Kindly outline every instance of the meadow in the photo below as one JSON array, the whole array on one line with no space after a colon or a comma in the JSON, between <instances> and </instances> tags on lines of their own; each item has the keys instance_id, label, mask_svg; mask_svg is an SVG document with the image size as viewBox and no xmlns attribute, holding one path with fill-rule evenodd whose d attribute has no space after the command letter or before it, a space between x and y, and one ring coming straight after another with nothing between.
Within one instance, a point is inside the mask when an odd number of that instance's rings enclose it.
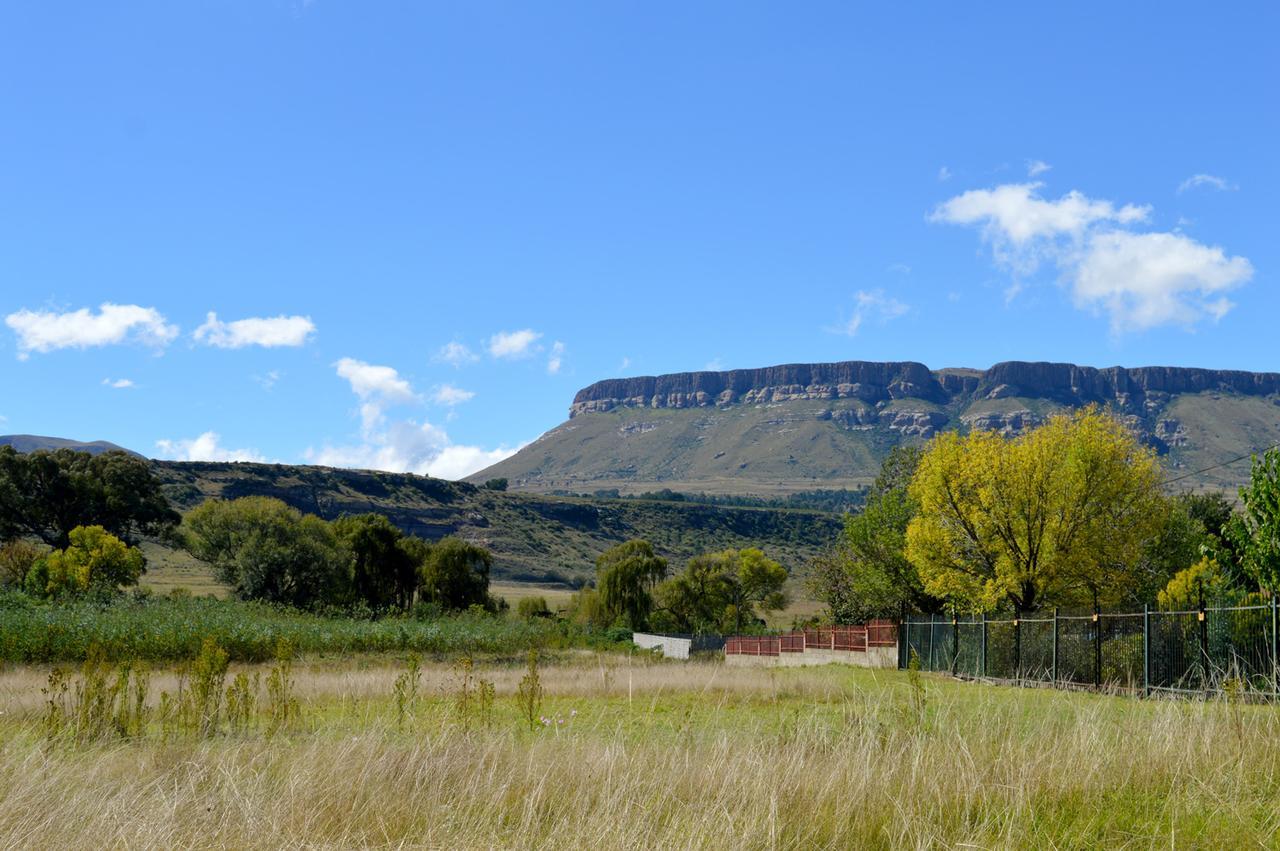
<instances>
[{"instance_id":1,"label":"meadow","mask_svg":"<svg viewBox=\"0 0 1280 851\"><path fill-rule=\"evenodd\" d=\"M964 683L929 675L832 667L794 670L739 669L709 660L680 665L631 654L562 651L538 672L542 693L530 726L520 697L529 672L518 662L424 664L408 688L411 668L398 656L302 657L290 673L298 714L288 725L272 730L265 698L242 724L201 735L174 733L154 718L127 736L80 741L49 733L45 667L17 665L0 674L0 846L600 848L1273 847L1280 838L1280 723L1274 709L1229 702L1143 701L1109 696ZM148 698L177 687L178 672L161 668L151 673ZM229 681L237 674L272 676L267 665L231 665Z\"/></svg>"}]
</instances>

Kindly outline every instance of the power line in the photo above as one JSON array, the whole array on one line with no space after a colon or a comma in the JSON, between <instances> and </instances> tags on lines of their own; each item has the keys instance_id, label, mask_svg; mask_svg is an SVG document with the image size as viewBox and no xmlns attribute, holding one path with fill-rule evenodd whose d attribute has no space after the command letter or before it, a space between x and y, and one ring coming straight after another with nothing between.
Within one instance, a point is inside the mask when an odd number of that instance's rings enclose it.
<instances>
[{"instance_id":1,"label":"power line","mask_svg":"<svg viewBox=\"0 0 1280 851\"><path fill-rule=\"evenodd\" d=\"M1168 485L1207 472L1236 463L1242 460L1250 458L1254 455L1259 453L1252 450L1247 453L1217 464L1198 470L1186 473L1172 479L1166 480L1164 484ZM1280 447L1280 443L1276 443L1261 450L1262 454L1275 448Z\"/></svg>"}]
</instances>

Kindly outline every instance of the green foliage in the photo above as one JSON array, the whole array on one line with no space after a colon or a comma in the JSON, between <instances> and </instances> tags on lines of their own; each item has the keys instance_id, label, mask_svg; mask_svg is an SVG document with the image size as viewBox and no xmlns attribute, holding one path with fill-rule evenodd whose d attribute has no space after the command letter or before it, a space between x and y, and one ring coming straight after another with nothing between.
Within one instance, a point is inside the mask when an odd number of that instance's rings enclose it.
<instances>
[{"instance_id":1,"label":"green foliage","mask_svg":"<svg viewBox=\"0 0 1280 851\"><path fill-rule=\"evenodd\" d=\"M54 548L66 548L70 543L70 532L77 526L98 526L131 544L143 534L161 534L181 519L169 506L147 461L119 450L95 455L66 449L18 453L10 446L0 446L0 541L27 535L37 537Z\"/></svg>"},{"instance_id":2,"label":"green foliage","mask_svg":"<svg viewBox=\"0 0 1280 851\"><path fill-rule=\"evenodd\" d=\"M406 612L412 604L420 566L430 553L424 544L405 544L405 535L382 514L368 513L360 515L340 517L331 524L335 534L349 555L345 581L351 599L361 601L375 611L393 607Z\"/></svg>"},{"instance_id":3,"label":"green foliage","mask_svg":"<svg viewBox=\"0 0 1280 851\"><path fill-rule=\"evenodd\" d=\"M466 610L473 605L495 610L497 603L488 595L489 577L493 558L488 550L455 537L447 537L434 545L420 569L419 591L423 600L440 605L444 610Z\"/></svg>"},{"instance_id":4,"label":"green foliage","mask_svg":"<svg viewBox=\"0 0 1280 851\"><path fill-rule=\"evenodd\" d=\"M535 729L538 723L544 691L540 678L538 667L538 653L535 648L528 651L527 662L527 669L518 686L516 694L516 702L522 717L529 725L530 730Z\"/></svg>"},{"instance_id":5,"label":"green foliage","mask_svg":"<svg viewBox=\"0 0 1280 851\"><path fill-rule=\"evenodd\" d=\"M190 681L184 690L180 689L177 712L179 728L203 738L218 733L223 707L224 685L229 663L229 656L211 636L203 640L200 653L192 662L189 669Z\"/></svg>"},{"instance_id":6,"label":"green foliage","mask_svg":"<svg viewBox=\"0 0 1280 851\"><path fill-rule=\"evenodd\" d=\"M485 489L502 492L508 489L508 478L493 478L486 481L483 486Z\"/></svg>"},{"instance_id":7,"label":"green foliage","mask_svg":"<svg viewBox=\"0 0 1280 851\"><path fill-rule=\"evenodd\" d=\"M1280 592L1280 448L1272 448L1260 457L1253 456L1249 484L1239 491L1244 510L1231 521L1227 536L1239 554L1242 568L1259 586L1273 593Z\"/></svg>"},{"instance_id":8,"label":"green foliage","mask_svg":"<svg viewBox=\"0 0 1280 851\"><path fill-rule=\"evenodd\" d=\"M24 585L28 593L40 597L57 597L84 593L92 590L114 592L127 585L135 585L144 568L144 558L138 548L130 547L100 526L75 527L69 534L69 546L63 550L55 550L41 557L34 562L24 578Z\"/></svg>"},{"instance_id":9,"label":"green foliage","mask_svg":"<svg viewBox=\"0 0 1280 851\"><path fill-rule=\"evenodd\" d=\"M0 544L0 588L12 588L21 589L25 587L26 577L35 563L44 553L43 549L25 540L18 539Z\"/></svg>"},{"instance_id":10,"label":"green foliage","mask_svg":"<svg viewBox=\"0 0 1280 851\"><path fill-rule=\"evenodd\" d=\"M826 605L835 623L861 623L872 617L897 617L904 607L917 611L941 612L943 602L925 591L916 568L905 556L906 531L919 506L907 490L921 455L920 449L902 446L894 448L887 457L861 513L846 516L844 530L834 551L816 562L810 578L810 588Z\"/></svg>"},{"instance_id":11,"label":"green foliage","mask_svg":"<svg viewBox=\"0 0 1280 851\"><path fill-rule=\"evenodd\" d=\"M594 588L587 587L581 589L571 597L566 614L569 621L583 627L602 628L609 626L608 614L599 594Z\"/></svg>"},{"instance_id":12,"label":"green foliage","mask_svg":"<svg viewBox=\"0 0 1280 851\"><path fill-rule=\"evenodd\" d=\"M608 622L620 621L634 629L644 629L652 606L651 591L666 576L667 561L656 555L651 545L646 541L632 540L609 549L596 559L599 595Z\"/></svg>"},{"instance_id":13,"label":"green foliage","mask_svg":"<svg viewBox=\"0 0 1280 851\"><path fill-rule=\"evenodd\" d=\"M690 561L683 572L657 586L656 595L659 610L652 618L664 628L684 632L741 632L745 627L757 627L758 610L766 612L784 608L788 602L782 590L787 578L786 569L759 550L750 548L738 551L730 550L696 557Z\"/></svg>"},{"instance_id":14,"label":"green foliage","mask_svg":"<svg viewBox=\"0 0 1280 851\"><path fill-rule=\"evenodd\" d=\"M92 647L84 662L78 679L73 685L66 673L56 668L50 673L47 686L42 691L47 701L43 723L46 736L51 739L65 739L81 744L112 738L129 738L141 735L145 728L149 715L147 700L149 688L149 673L130 661L114 669L99 648Z\"/></svg>"},{"instance_id":15,"label":"green foliage","mask_svg":"<svg viewBox=\"0 0 1280 851\"><path fill-rule=\"evenodd\" d=\"M261 603L203 598L181 599L119 597L108 602L75 598L55 603L40 602L22 594L0 594L0 661L44 664L83 660L94 643L112 660L134 659L158 662L191 659L200 653L204 637L211 636L235 661L260 662L274 659L279 639L287 639L300 654L403 653L519 653L530 647L567 647L587 643L587 637L574 625L541 618L528 621L463 613L426 620L387 617L374 620L321 616Z\"/></svg>"},{"instance_id":16,"label":"green foliage","mask_svg":"<svg viewBox=\"0 0 1280 851\"><path fill-rule=\"evenodd\" d=\"M396 712L396 723L397 729L402 730L407 722L411 722L417 699L421 676L420 658L415 652L407 657L405 670L397 676L393 684L393 695Z\"/></svg>"},{"instance_id":17,"label":"green foliage","mask_svg":"<svg viewBox=\"0 0 1280 851\"><path fill-rule=\"evenodd\" d=\"M537 597L528 597L520 599L517 603L516 612L519 617L526 619L535 618L539 617L544 618L551 617L552 614L544 597L539 596Z\"/></svg>"},{"instance_id":18,"label":"green foliage","mask_svg":"<svg viewBox=\"0 0 1280 851\"><path fill-rule=\"evenodd\" d=\"M267 735L271 736L289 729L297 723L301 716L300 706L294 694L295 684L292 675L292 667L295 654L293 643L286 637L277 639L275 651L275 662L267 676L268 708L268 720Z\"/></svg>"},{"instance_id":19,"label":"green foliage","mask_svg":"<svg viewBox=\"0 0 1280 851\"><path fill-rule=\"evenodd\" d=\"M328 523L312 515L304 515L277 499L253 496L228 501L210 500L186 514L184 529L187 546L193 555L213 565L220 579L230 585L239 598L306 606L335 599L347 579L348 557Z\"/></svg>"},{"instance_id":20,"label":"green foliage","mask_svg":"<svg viewBox=\"0 0 1280 851\"><path fill-rule=\"evenodd\" d=\"M934 439L921 459L908 493L921 507L906 529L906 556L917 567L925 592L972 609L988 609L1005 602L1022 611L1052 604L1107 604L1130 593L1142 580L1140 564L1151 541L1157 536L1168 504L1160 495L1160 471L1150 451L1139 445L1123 424L1093 408L1051 418L1046 424L1010 441L993 432L975 431L964 437L949 432Z\"/></svg>"},{"instance_id":21,"label":"green foliage","mask_svg":"<svg viewBox=\"0 0 1280 851\"><path fill-rule=\"evenodd\" d=\"M1158 602L1161 607L1170 609L1197 606L1202 597L1212 599L1222 591L1230 587L1230 579L1215 560L1205 557L1194 564L1176 573L1169 581L1165 588L1159 592Z\"/></svg>"}]
</instances>

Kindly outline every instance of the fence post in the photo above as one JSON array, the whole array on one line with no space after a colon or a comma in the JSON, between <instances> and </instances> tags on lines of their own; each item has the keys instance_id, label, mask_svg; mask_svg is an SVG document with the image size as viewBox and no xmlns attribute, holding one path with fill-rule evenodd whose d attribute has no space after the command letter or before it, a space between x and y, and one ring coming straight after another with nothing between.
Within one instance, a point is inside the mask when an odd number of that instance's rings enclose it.
<instances>
[{"instance_id":1,"label":"fence post","mask_svg":"<svg viewBox=\"0 0 1280 851\"><path fill-rule=\"evenodd\" d=\"M958 669L958 654L959 650L958 631L958 616L955 610L953 609L952 625L953 629L952 652L951 673L953 677L957 675Z\"/></svg>"},{"instance_id":2,"label":"fence post","mask_svg":"<svg viewBox=\"0 0 1280 851\"><path fill-rule=\"evenodd\" d=\"M986 678L987 674L987 624L985 612L981 614L981 626L980 669L982 678Z\"/></svg>"},{"instance_id":3,"label":"fence post","mask_svg":"<svg viewBox=\"0 0 1280 851\"><path fill-rule=\"evenodd\" d=\"M1197 614L1199 625L1199 634L1201 655L1202 677L1202 687L1207 694L1210 689L1210 672L1208 648L1207 613L1202 583L1200 583L1199 606Z\"/></svg>"},{"instance_id":4,"label":"fence post","mask_svg":"<svg viewBox=\"0 0 1280 851\"><path fill-rule=\"evenodd\" d=\"M1280 667L1280 638L1277 633L1277 628L1280 624L1280 614L1278 614L1277 599L1276 593L1273 591L1270 598L1271 626L1271 657L1273 672L1272 680L1273 688L1273 699L1280 695L1280 677L1276 674Z\"/></svg>"},{"instance_id":5,"label":"fence post","mask_svg":"<svg viewBox=\"0 0 1280 851\"><path fill-rule=\"evenodd\" d=\"M1101 662L1102 658L1101 623L1101 616L1100 609L1095 608L1093 615L1095 638L1095 672L1094 681L1095 689L1100 690L1101 686Z\"/></svg>"},{"instance_id":6,"label":"fence post","mask_svg":"<svg viewBox=\"0 0 1280 851\"><path fill-rule=\"evenodd\" d=\"M1059 645L1058 622L1059 609L1055 606L1053 610L1052 637L1052 680L1055 686L1058 684L1058 657Z\"/></svg>"},{"instance_id":7,"label":"fence post","mask_svg":"<svg viewBox=\"0 0 1280 851\"><path fill-rule=\"evenodd\" d=\"M1021 648L1020 611L1015 608L1013 621L1014 633L1014 669L1013 673L1015 682L1021 683Z\"/></svg>"},{"instance_id":8,"label":"fence post","mask_svg":"<svg viewBox=\"0 0 1280 851\"><path fill-rule=\"evenodd\" d=\"M1143 619L1143 694L1144 698L1150 696L1150 654L1149 605L1144 604Z\"/></svg>"}]
</instances>

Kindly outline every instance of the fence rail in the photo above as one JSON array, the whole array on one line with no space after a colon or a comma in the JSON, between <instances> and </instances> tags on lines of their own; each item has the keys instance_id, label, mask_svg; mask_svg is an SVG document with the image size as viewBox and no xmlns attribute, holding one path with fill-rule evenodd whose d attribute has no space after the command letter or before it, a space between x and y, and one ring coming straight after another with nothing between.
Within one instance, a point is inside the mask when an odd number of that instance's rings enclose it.
<instances>
[{"instance_id":1,"label":"fence rail","mask_svg":"<svg viewBox=\"0 0 1280 851\"><path fill-rule=\"evenodd\" d=\"M870 647L894 647L898 641L898 623L887 620L874 620L865 625L828 627L794 631L790 633L774 636L736 636L725 639L725 655L753 655L776 656L782 653L797 653L817 649L856 652L864 652Z\"/></svg>"},{"instance_id":2,"label":"fence rail","mask_svg":"<svg viewBox=\"0 0 1280 851\"><path fill-rule=\"evenodd\" d=\"M1149 609L1125 612L1042 612L998 618L910 615L899 625L899 666L907 667L914 653L921 669L977 678L1116 690L1138 694L1169 693L1196 694L1218 691L1230 680L1253 694L1280 697L1277 686L1280 657L1277 627L1280 621L1277 599L1262 605L1200 607L1192 610L1170 611Z\"/></svg>"}]
</instances>

